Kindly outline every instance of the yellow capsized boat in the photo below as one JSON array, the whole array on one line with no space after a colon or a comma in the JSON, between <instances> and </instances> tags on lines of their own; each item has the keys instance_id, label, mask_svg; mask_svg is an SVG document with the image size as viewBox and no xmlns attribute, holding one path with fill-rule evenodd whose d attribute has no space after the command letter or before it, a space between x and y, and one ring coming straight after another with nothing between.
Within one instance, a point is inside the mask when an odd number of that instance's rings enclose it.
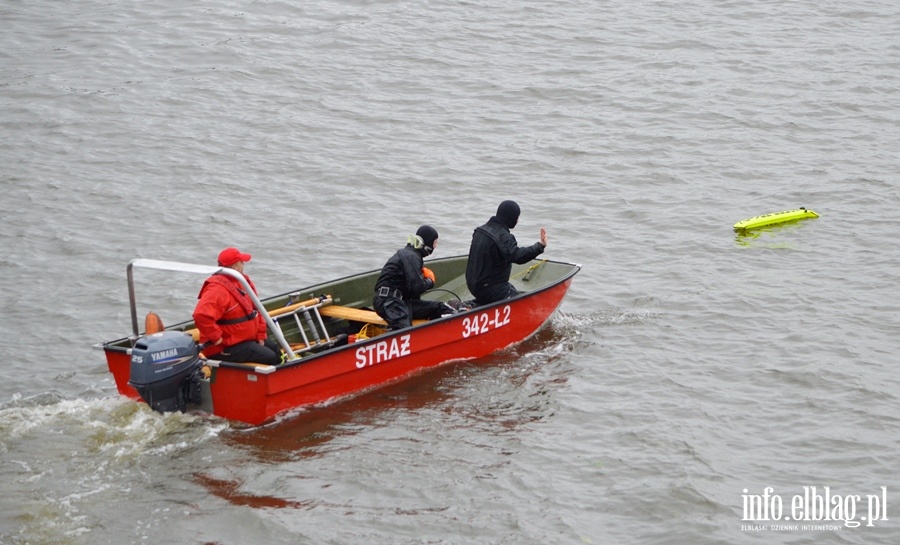
<instances>
[{"instance_id":1,"label":"yellow capsized boat","mask_svg":"<svg viewBox=\"0 0 900 545\"><path fill-rule=\"evenodd\" d=\"M734 230L740 232L782 223L809 218L816 218L820 216L817 213L802 207L798 209L778 212L758 216L741 221L734 224Z\"/></svg>"}]
</instances>

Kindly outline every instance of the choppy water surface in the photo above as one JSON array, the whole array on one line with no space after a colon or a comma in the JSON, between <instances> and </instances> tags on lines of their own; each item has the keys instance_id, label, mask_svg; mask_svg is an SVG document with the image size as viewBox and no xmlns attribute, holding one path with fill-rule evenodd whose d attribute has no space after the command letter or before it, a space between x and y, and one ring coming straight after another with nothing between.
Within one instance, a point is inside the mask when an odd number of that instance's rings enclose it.
<instances>
[{"instance_id":1,"label":"choppy water surface","mask_svg":"<svg viewBox=\"0 0 900 545\"><path fill-rule=\"evenodd\" d=\"M0 184L0 543L491 543L897 543L900 539L898 376L898 166L900 143L900 8L886 0L706 2L203 2L197 3L3 2L0 6ZM541 333L516 349L482 360L449 366L331 407L291 415L256 430L193 415L159 415L118 396L97 343L129 334L125 265L136 256L211 264L222 247L234 245L254 254L248 270L264 296L380 266L420 223L431 223L442 233L438 256L465 253L472 231L507 197L523 205L517 238L530 244L544 225L551 234L547 257L583 264L563 307ZM201 279L148 274L138 296L171 323L188 317ZM738 237L730 225L747 217L801 206L816 210L822 217ZM787 520L808 495L823 501L827 486L839 521ZM765 495L768 508L782 502L781 520L748 520L746 504Z\"/></svg>"}]
</instances>

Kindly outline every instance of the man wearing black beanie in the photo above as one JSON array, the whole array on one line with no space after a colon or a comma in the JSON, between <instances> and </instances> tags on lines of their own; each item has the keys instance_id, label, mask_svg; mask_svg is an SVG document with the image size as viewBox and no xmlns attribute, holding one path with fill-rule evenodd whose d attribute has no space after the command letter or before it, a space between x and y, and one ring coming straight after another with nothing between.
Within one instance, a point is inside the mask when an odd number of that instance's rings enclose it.
<instances>
[{"instance_id":1,"label":"man wearing black beanie","mask_svg":"<svg viewBox=\"0 0 900 545\"><path fill-rule=\"evenodd\" d=\"M521 207L514 201L506 200L499 205L495 216L491 217L487 223L475 229L470 248L466 272L466 279L468 288L475 298L476 305L484 305L515 296L519 293L509 282L512 265L526 263L541 254L547 246L548 241L545 228L541 228L539 242L524 248L519 248L515 236L509 232L517 225Z\"/></svg>"},{"instance_id":2,"label":"man wearing black beanie","mask_svg":"<svg viewBox=\"0 0 900 545\"><path fill-rule=\"evenodd\" d=\"M428 225L422 225L415 234L409 237L408 244L396 252L385 264L379 277L376 282L373 303L376 313L387 322L390 330L395 330L411 327L413 319L435 319L446 313L455 312L452 308L438 301L426 301L420 299L421 294L434 287L436 280L432 271L424 267L424 259L434 251L439 238L437 230Z\"/></svg>"}]
</instances>

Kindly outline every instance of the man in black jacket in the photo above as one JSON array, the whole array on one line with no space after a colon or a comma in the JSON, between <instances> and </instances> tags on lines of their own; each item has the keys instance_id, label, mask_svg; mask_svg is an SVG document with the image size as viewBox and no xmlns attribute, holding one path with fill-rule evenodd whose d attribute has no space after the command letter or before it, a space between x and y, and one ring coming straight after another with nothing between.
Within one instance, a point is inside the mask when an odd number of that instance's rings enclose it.
<instances>
[{"instance_id":1,"label":"man in black jacket","mask_svg":"<svg viewBox=\"0 0 900 545\"><path fill-rule=\"evenodd\" d=\"M424 267L424 258L431 254L437 245L438 233L432 226L422 225L406 246L398 250L385 264L375 286L375 294L373 305L377 314L387 322L390 330L395 330L411 327L413 319L435 319L446 313L451 313L455 310L439 301L426 301L420 299L421 294L435 286L434 272Z\"/></svg>"},{"instance_id":2,"label":"man in black jacket","mask_svg":"<svg viewBox=\"0 0 900 545\"><path fill-rule=\"evenodd\" d=\"M523 264L535 258L543 252L548 242L546 230L541 228L539 242L524 248L519 248L515 237L509 231L517 225L520 212L520 206L515 201L507 200L500 204L495 215L485 224L475 229L470 248L466 274L467 287L474 297L476 305L484 305L515 296L519 293L509 282L512 264Z\"/></svg>"}]
</instances>

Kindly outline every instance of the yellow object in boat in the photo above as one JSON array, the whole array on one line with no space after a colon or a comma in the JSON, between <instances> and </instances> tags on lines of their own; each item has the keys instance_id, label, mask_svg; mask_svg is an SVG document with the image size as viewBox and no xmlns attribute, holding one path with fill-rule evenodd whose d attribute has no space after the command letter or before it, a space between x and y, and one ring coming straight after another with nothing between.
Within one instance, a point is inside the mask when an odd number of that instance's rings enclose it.
<instances>
[{"instance_id":1,"label":"yellow object in boat","mask_svg":"<svg viewBox=\"0 0 900 545\"><path fill-rule=\"evenodd\" d=\"M777 212L758 216L741 221L734 224L734 230L740 232L782 223L809 218L816 218L820 216L817 213L811 210L804 208Z\"/></svg>"}]
</instances>

